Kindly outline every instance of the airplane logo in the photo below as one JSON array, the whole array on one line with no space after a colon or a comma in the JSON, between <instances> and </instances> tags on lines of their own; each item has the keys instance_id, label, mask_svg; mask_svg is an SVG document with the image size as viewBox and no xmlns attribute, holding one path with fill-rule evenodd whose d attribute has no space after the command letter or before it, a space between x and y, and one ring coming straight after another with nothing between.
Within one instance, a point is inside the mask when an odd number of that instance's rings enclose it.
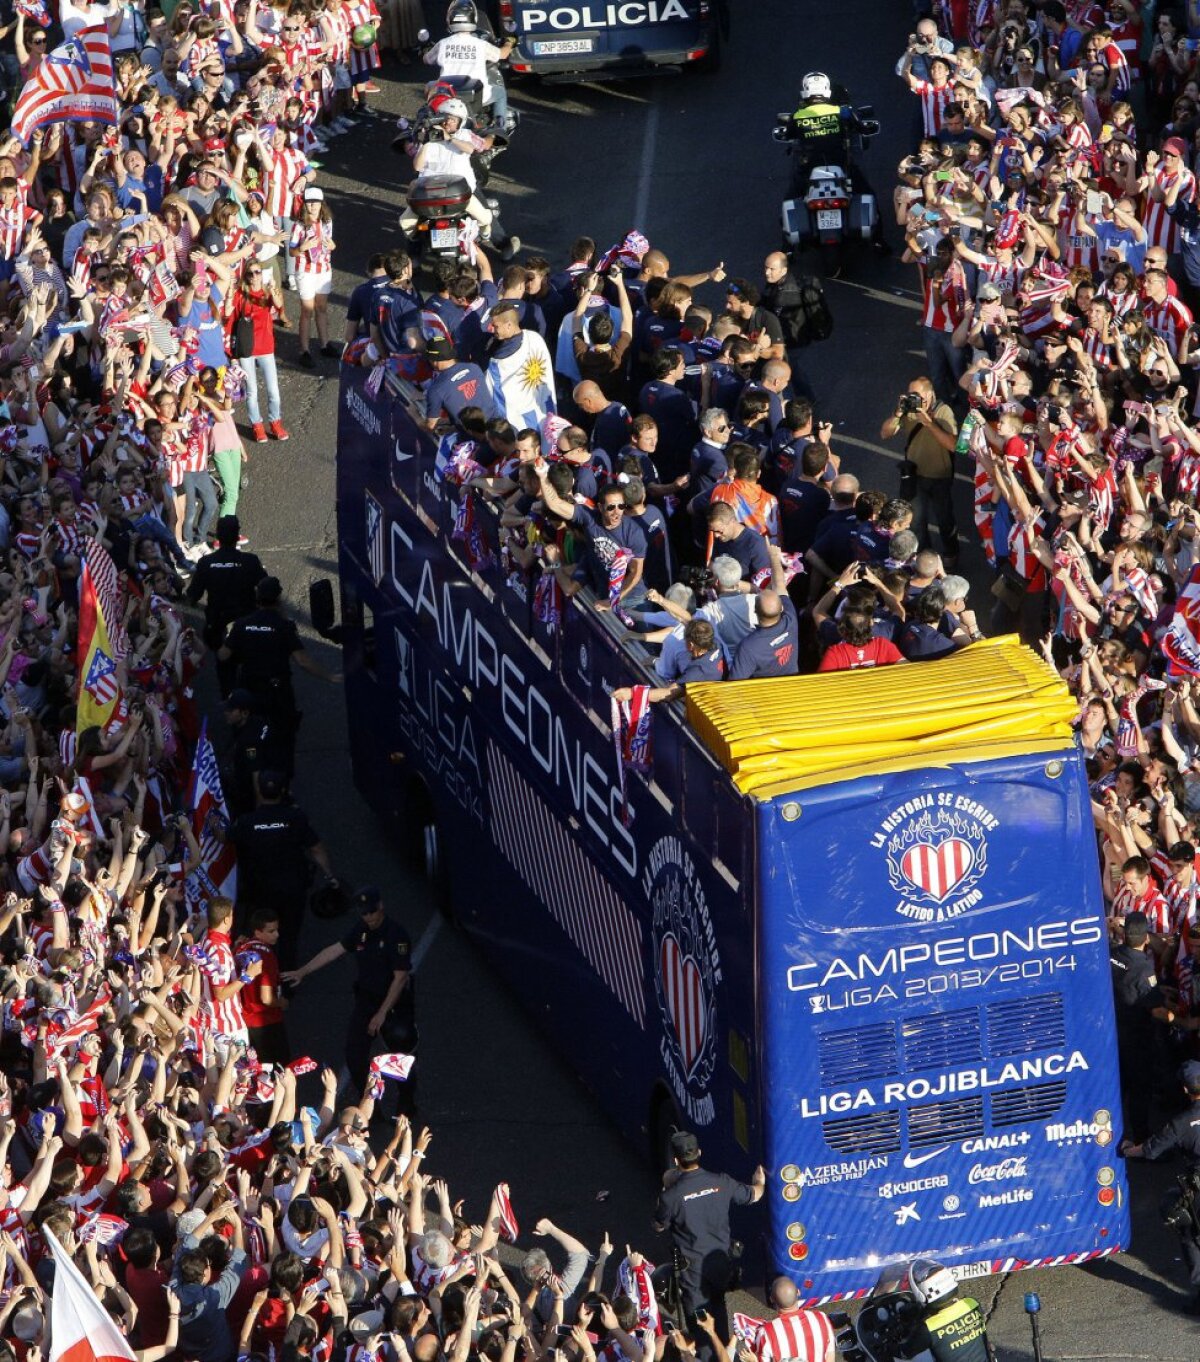
<instances>
[{"instance_id":1,"label":"airplane logo","mask_svg":"<svg viewBox=\"0 0 1200 1362\"><path fill-rule=\"evenodd\" d=\"M901 1226L910 1221L920 1221L921 1218L914 1201L900 1206L894 1209L895 1221L897 1226Z\"/></svg>"},{"instance_id":2,"label":"airplane logo","mask_svg":"<svg viewBox=\"0 0 1200 1362\"><path fill-rule=\"evenodd\" d=\"M913 1169L945 1152L949 1149L949 1144L920 1154L910 1152L906 1154L903 1160L903 1166L907 1169Z\"/></svg>"}]
</instances>

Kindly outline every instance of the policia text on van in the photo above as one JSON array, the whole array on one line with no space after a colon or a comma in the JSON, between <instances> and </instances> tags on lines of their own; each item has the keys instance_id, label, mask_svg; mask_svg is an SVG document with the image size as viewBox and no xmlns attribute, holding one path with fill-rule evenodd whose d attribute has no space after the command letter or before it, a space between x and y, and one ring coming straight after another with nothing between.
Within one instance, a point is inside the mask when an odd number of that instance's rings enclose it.
<instances>
[{"instance_id":1,"label":"policia text on van","mask_svg":"<svg viewBox=\"0 0 1200 1362\"><path fill-rule=\"evenodd\" d=\"M589 0L585 3L531 3L527 0L498 0L500 27L517 38L517 47L509 62L514 72L556 78L612 79L652 72L716 68L722 39L728 34L728 0Z\"/></svg>"}]
</instances>

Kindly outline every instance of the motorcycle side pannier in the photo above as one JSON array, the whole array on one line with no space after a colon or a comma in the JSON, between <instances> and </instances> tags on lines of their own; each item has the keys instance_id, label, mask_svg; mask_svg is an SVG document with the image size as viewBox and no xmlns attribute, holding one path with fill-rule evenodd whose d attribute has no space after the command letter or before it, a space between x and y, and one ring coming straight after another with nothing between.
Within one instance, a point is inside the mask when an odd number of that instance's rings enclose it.
<instances>
[{"instance_id":1,"label":"motorcycle side pannier","mask_svg":"<svg viewBox=\"0 0 1200 1362\"><path fill-rule=\"evenodd\" d=\"M411 188L408 195L408 202L411 210L421 220L463 214L473 192L467 180L459 176L437 174L421 178Z\"/></svg>"}]
</instances>

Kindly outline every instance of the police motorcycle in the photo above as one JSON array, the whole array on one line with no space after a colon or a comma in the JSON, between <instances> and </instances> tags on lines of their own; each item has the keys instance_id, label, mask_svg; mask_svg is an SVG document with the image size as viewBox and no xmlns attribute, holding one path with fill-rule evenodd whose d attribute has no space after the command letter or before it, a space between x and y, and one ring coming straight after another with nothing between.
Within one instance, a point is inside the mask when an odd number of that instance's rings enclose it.
<instances>
[{"instance_id":1,"label":"police motorcycle","mask_svg":"<svg viewBox=\"0 0 1200 1362\"><path fill-rule=\"evenodd\" d=\"M519 238L509 236L501 222L499 200L485 193L493 160L508 147L507 135L498 128L473 126L466 104L436 87L433 99L422 106L412 120L401 117L392 149L411 158L425 142L445 138L445 119L457 116L461 126L493 140L490 147L470 155L477 182L474 191L464 177L451 174L428 173L419 175L406 189L407 215L401 215L400 224L409 251L415 261L431 262L438 259L471 260L478 243L495 245L505 260L510 260L519 248ZM493 215L489 238L485 241L478 223L468 215L468 204L474 192ZM405 216L416 217L410 227L405 221Z\"/></svg>"},{"instance_id":2,"label":"police motorcycle","mask_svg":"<svg viewBox=\"0 0 1200 1362\"><path fill-rule=\"evenodd\" d=\"M954 1300L959 1285L950 1269L930 1259L920 1258L886 1267L854 1320L845 1315L829 1316L838 1334L839 1355L847 1362L942 1362L950 1356L963 1362L993 1362L993 1353L979 1305L970 1299Z\"/></svg>"},{"instance_id":3,"label":"police motorcycle","mask_svg":"<svg viewBox=\"0 0 1200 1362\"><path fill-rule=\"evenodd\" d=\"M452 38L456 35L476 38L500 48L504 44L497 39L487 16L479 11L473 0L452 0L446 15L447 34ZM470 109L472 118L481 120L489 116L483 103L484 85L477 79L439 69L437 83L454 87L454 91ZM492 89L506 90L504 75L498 63L488 62L485 67L487 82ZM519 112L509 109L503 119L495 120L506 135L511 136L519 121ZM433 48L429 31L421 27L417 35L423 61Z\"/></svg>"},{"instance_id":4,"label":"police motorcycle","mask_svg":"<svg viewBox=\"0 0 1200 1362\"><path fill-rule=\"evenodd\" d=\"M841 272L846 251L852 243L880 241L881 223L877 202L855 157L866 150L879 129L872 106L853 107L844 102L845 90L839 86L836 92L826 74L812 71L803 78L799 110L779 114L771 137L786 148L793 160L788 197L781 207L782 245L788 255L814 248L819 251L823 272L832 278Z\"/></svg>"}]
</instances>

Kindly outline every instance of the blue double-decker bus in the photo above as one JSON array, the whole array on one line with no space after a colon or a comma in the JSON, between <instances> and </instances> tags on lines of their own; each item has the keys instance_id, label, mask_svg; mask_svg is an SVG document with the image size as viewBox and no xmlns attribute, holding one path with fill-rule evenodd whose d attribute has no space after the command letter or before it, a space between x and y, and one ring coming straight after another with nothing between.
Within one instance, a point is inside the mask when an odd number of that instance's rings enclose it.
<instances>
[{"instance_id":1,"label":"blue double-decker bus","mask_svg":"<svg viewBox=\"0 0 1200 1362\"><path fill-rule=\"evenodd\" d=\"M363 369L343 369L338 454L339 557L344 660L354 776L364 795L418 845L448 907L627 1135L657 1156L675 1125L695 1129L711 1162L745 1174L759 1160L768 1168L768 1257L813 1303L865 1294L888 1261L932 1254L964 1277L1111 1254L1130 1239L1107 945L1086 784L1058 678L1012 640L978 645L948 661L886 672L690 687L686 703L654 707L652 769L622 777L611 728L611 690L648 679L648 658L581 592L551 625L538 619L532 581L499 565L497 516L481 496L474 510L492 565L452 536L462 492L442 479L418 389L389 375L375 397Z\"/></svg>"}]
</instances>

